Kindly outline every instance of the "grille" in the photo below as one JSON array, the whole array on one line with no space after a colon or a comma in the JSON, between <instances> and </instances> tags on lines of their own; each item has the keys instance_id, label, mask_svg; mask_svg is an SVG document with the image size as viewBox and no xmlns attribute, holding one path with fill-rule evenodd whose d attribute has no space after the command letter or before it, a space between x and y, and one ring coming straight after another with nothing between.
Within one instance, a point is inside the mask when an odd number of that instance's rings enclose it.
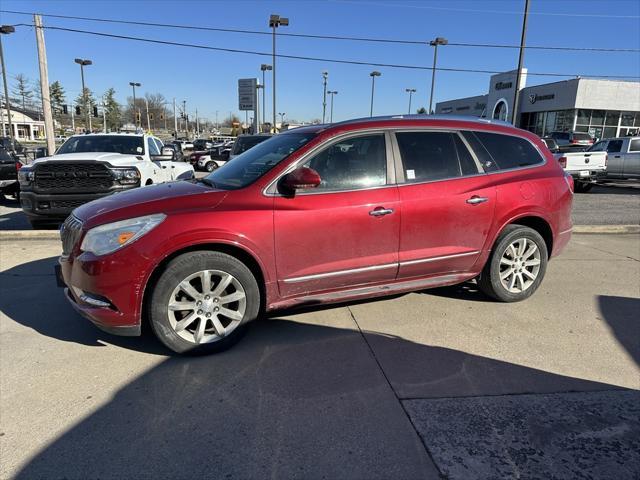
<instances>
[{"instance_id":1,"label":"grille","mask_svg":"<svg viewBox=\"0 0 640 480\"><path fill-rule=\"evenodd\" d=\"M82 222L71 214L63 224L60 232L63 248L63 256L69 256L80 237L82 232Z\"/></svg>"},{"instance_id":2,"label":"grille","mask_svg":"<svg viewBox=\"0 0 640 480\"><path fill-rule=\"evenodd\" d=\"M90 200L52 200L51 203L51 209L65 209L72 210L88 202Z\"/></svg>"},{"instance_id":3,"label":"grille","mask_svg":"<svg viewBox=\"0 0 640 480\"><path fill-rule=\"evenodd\" d=\"M38 190L45 191L58 191L93 192L107 191L113 184L113 178L110 171L104 164L98 163L78 163L68 164L55 162L57 163L45 163L38 165L35 170L35 186Z\"/></svg>"}]
</instances>

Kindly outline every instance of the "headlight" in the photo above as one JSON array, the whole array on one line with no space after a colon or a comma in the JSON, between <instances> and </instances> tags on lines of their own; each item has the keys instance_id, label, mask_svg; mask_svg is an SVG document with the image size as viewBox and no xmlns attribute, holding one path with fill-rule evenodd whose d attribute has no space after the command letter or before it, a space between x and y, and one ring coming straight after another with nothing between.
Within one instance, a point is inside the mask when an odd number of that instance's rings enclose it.
<instances>
[{"instance_id":1,"label":"headlight","mask_svg":"<svg viewBox=\"0 0 640 480\"><path fill-rule=\"evenodd\" d=\"M157 226L166 218L166 214L155 214L144 216L107 224L92 228L86 234L81 245L81 250L87 252L91 252L97 255L104 255L115 251L135 241Z\"/></svg>"},{"instance_id":2,"label":"headlight","mask_svg":"<svg viewBox=\"0 0 640 480\"><path fill-rule=\"evenodd\" d=\"M113 174L115 179L119 181L119 183L124 184L135 184L139 183L140 179L140 175L139 171L135 168L118 168L116 169L112 169Z\"/></svg>"},{"instance_id":3,"label":"headlight","mask_svg":"<svg viewBox=\"0 0 640 480\"><path fill-rule=\"evenodd\" d=\"M29 168L23 167L18 171L18 178L20 185L25 186L31 185L29 184L34 181L35 177L35 172Z\"/></svg>"}]
</instances>

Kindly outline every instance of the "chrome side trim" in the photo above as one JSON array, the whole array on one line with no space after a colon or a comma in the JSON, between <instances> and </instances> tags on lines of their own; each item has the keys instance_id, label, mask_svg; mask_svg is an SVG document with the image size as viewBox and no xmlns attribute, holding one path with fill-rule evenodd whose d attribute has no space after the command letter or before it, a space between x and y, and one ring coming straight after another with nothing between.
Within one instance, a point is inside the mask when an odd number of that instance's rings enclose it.
<instances>
[{"instance_id":1,"label":"chrome side trim","mask_svg":"<svg viewBox=\"0 0 640 480\"><path fill-rule=\"evenodd\" d=\"M436 257L432 257L428 258L412 260L403 262L400 262L400 266L405 266L423 263L426 263L438 261L454 258L475 255L480 253L480 251L470 251L472 252L467 252Z\"/></svg>"},{"instance_id":2,"label":"chrome side trim","mask_svg":"<svg viewBox=\"0 0 640 480\"><path fill-rule=\"evenodd\" d=\"M318 274L308 275L299 277L295 277L284 279L284 283L294 283L306 281L310 280L314 280L332 277L336 276L380 270L399 267L397 263L387 264L351 269L336 271Z\"/></svg>"}]
</instances>

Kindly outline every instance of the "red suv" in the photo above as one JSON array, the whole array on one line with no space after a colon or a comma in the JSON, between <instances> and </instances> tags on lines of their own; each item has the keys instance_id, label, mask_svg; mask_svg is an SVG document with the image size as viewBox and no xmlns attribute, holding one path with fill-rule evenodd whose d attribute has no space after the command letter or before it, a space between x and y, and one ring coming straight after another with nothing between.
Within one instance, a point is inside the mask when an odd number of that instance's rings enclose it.
<instances>
[{"instance_id":1,"label":"red suv","mask_svg":"<svg viewBox=\"0 0 640 480\"><path fill-rule=\"evenodd\" d=\"M499 301L512 302L528 298L541 284L549 258L560 253L571 237L572 181L537 136L500 122L432 116L407 116L354 120L337 124L299 128L271 137L199 181L183 181L127 191L81 206L66 220L62 230L63 253L58 270L70 301L82 315L106 331L123 335L139 335L144 318L162 342L175 352L208 352L228 347L261 312L299 305L317 305L425 289L477 279L480 290Z\"/></svg>"}]
</instances>

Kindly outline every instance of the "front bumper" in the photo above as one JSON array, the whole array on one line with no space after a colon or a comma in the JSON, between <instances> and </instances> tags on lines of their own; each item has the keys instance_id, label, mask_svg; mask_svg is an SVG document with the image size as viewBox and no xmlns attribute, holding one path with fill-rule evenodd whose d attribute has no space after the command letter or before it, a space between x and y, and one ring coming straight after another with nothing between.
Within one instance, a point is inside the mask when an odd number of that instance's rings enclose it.
<instances>
[{"instance_id":1,"label":"front bumper","mask_svg":"<svg viewBox=\"0 0 640 480\"><path fill-rule=\"evenodd\" d=\"M33 218L40 218L44 219L55 218L64 219L76 208L91 201L111 195L116 192L111 192L99 194L41 194L30 191L21 191L21 207L26 215Z\"/></svg>"},{"instance_id":2,"label":"front bumper","mask_svg":"<svg viewBox=\"0 0 640 480\"><path fill-rule=\"evenodd\" d=\"M100 329L116 335L136 336L141 334L141 307L142 287L148 266L141 257L134 258L130 255L111 254L105 257L98 257L86 252L74 257L60 257L57 273L58 285L64 285L66 297L76 311L89 320ZM95 300L97 299L107 306L97 306Z\"/></svg>"}]
</instances>

